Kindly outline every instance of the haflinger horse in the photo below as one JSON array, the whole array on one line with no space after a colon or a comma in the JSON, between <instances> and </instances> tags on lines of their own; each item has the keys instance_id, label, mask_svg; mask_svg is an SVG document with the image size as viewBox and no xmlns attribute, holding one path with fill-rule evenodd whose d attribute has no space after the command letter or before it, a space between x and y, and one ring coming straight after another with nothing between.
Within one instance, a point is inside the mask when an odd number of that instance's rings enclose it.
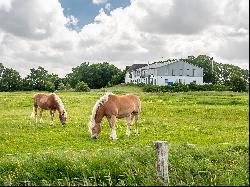
<instances>
[{"instance_id":1,"label":"haflinger horse","mask_svg":"<svg viewBox=\"0 0 250 187\"><path fill-rule=\"evenodd\" d=\"M125 118L126 118L127 122L127 127L126 136L130 136L131 125L134 118L135 128L135 134L139 136L137 120L138 122L138 115L141 110L141 104L140 100L138 96L132 95L126 94L128 95L117 96L110 92L108 92L98 100L94 106L92 111L92 115L89 124L89 129L91 133L91 137L95 140L101 131L101 122L104 116L106 117L109 123L109 125L111 129L111 138L114 140L119 139L117 138L116 129L116 119Z\"/></svg>"},{"instance_id":2,"label":"haflinger horse","mask_svg":"<svg viewBox=\"0 0 250 187\"><path fill-rule=\"evenodd\" d=\"M34 104L33 111L31 115L31 116L35 118L35 123L37 123L37 112L38 106L40 109L40 124L44 123L43 122L42 118L42 114L43 110L50 110L50 115L51 121L53 124L54 114L56 111L56 109L59 113L59 119L63 126L65 126L67 117L67 113L64 107L64 105L62 101L59 97L59 96L54 93L47 94L43 93L39 93L34 95Z\"/></svg>"}]
</instances>

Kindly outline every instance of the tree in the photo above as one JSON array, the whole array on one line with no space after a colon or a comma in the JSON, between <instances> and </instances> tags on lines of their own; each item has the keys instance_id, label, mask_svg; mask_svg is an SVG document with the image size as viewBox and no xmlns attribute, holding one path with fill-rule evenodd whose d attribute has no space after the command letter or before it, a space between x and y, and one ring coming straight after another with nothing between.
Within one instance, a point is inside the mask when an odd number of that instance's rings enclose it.
<instances>
[{"instance_id":1,"label":"tree","mask_svg":"<svg viewBox=\"0 0 250 187\"><path fill-rule=\"evenodd\" d=\"M55 84L53 82L49 81L45 81L44 90L51 92L54 92L55 90Z\"/></svg>"},{"instance_id":2,"label":"tree","mask_svg":"<svg viewBox=\"0 0 250 187\"><path fill-rule=\"evenodd\" d=\"M0 63L0 80L2 76L2 72L4 71L4 67L2 63Z\"/></svg>"},{"instance_id":3,"label":"tree","mask_svg":"<svg viewBox=\"0 0 250 187\"><path fill-rule=\"evenodd\" d=\"M56 90L61 82L62 82L62 78L61 80L58 75L51 73L53 74L49 74L48 71L43 68L44 67L39 66L36 70L35 68L30 69L30 74L26 76L23 80L23 86L24 90L44 90L49 91L51 92Z\"/></svg>"},{"instance_id":4,"label":"tree","mask_svg":"<svg viewBox=\"0 0 250 187\"><path fill-rule=\"evenodd\" d=\"M29 70L31 71L30 74L23 80L25 81L25 85L29 87L29 89L34 90L45 90L45 82L48 81L49 76L48 71L44 69L45 68L39 66L37 69L32 68L32 69Z\"/></svg>"},{"instance_id":5,"label":"tree","mask_svg":"<svg viewBox=\"0 0 250 187\"><path fill-rule=\"evenodd\" d=\"M117 85L125 82L125 77L126 71L125 70L123 71L119 71L117 74L113 75L111 79L108 84L109 84L109 86Z\"/></svg>"},{"instance_id":6,"label":"tree","mask_svg":"<svg viewBox=\"0 0 250 187\"><path fill-rule=\"evenodd\" d=\"M215 62L213 58L205 55L199 55L198 57L190 56L189 57L185 59L180 59L182 60L195 65L204 69L203 70L204 75L203 79L205 83L210 83L217 84L215 83L222 84L223 84L227 86L231 86L232 84L232 79L235 79L235 77L239 78L238 80L242 79L245 84L249 83L249 71L244 69L241 69L240 67L229 64L224 64Z\"/></svg>"},{"instance_id":7,"label":"tree","mask_svg":"<svg viewBox=\"0 0 250 187\"><path fill-rule=\"evenodd\" d=\"M22 80L20 74L15 70L11 68L5 68L1 63L0 66L0 91L17 91L21 89L22 84Z\"/></svg>"},{"instance_id":8,"label":"tree","mask_svg":"<svg viewBox=\"0 0 250 187\"><path fill-rule=\"evenodd\" d=\"M90 88L100 88L108 86L108 82L111 81L112 77L117 74L121 71L116 67L106 62L102 63L93 64L89 65L90 64L85 62L75 68L72 68L72 73L66 75L67 82L71 85L72 88L75 88L77 83L82 81L88 84Z\"/></svg>"},{"instance_id":9,"label":"tree","mask_svg":"<svg viewBox=\"0 0 250 187\"><path fill-rule=\"evenodd\" d=\"M232 91L237 92L241 92L246 91L247 88L246 87L247 83L246 82L243 78L237 76L233 76L230 81L230 86L232 90Z\"/></svg>"},{"instance_id":10,"label":"tree","mask_svg":"<svg viewBox=\"0 0 250 187\"><path fill-rule=\"evenodd\" d=\"M54 90L58 90L59 84L62 83L62 79L60 78L59 77L57 74L52 74L54 73L48 75L48 80L46 80L52 83L53 83L54 87Z\"/></svg>"}]
</instances>

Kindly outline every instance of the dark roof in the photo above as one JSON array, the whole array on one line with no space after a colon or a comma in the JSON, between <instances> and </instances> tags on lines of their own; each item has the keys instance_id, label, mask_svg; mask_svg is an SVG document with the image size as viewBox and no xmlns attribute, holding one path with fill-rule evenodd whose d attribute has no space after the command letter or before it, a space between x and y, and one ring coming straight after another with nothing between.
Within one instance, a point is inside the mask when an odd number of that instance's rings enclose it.
<instances>
[{"instance_id":1,"label":"dark roof","mask_svg":"<svg viewBox=\"0 0 250 187\"><path fill-rule=\"evenodd\" d=\"M147 64L133 64L132 67L131 65L127 71L129 71L130 72L143 67L149 65Z\"/></svg>"}]
</instances>

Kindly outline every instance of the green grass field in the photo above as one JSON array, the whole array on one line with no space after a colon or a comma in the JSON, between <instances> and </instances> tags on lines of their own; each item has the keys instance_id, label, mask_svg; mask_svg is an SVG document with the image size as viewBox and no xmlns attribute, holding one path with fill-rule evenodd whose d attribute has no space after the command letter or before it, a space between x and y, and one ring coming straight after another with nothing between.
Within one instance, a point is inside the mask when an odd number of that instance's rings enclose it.
<instances>
[{"instance_id":1,"label":"green grass field","mask_svg":"<svg viewBox=\"0 0 250 187\"><path fill-rule=\"evenodd\" d=\"M165 185L156 174L155 166L156 156L152 142L158 140L166 140L169 144L169 185L249 185L249 100L248 93L212 92L162 93L143 93L139 87L117 86L84 93L74 92L58 92L68 113L67 127L63 128L60 123L56 112L54 125L50 125L49 112L43 112L44 125L34 124L34 120L30 116L33 109L33 96L35 92L15 92L11 93L5 92L0 93L0 174L0 185L109 185ZM110 140L110 131L107 120L103 119L101 136L96 140L91 140L88 128L88 124L94 103L107 91L112 91L118 95L126 93L134 93L140 96L142 103L142 111L139 116L139 126L140 136L136 137L132 132L130 137L126 137L126 123L125 119L118 120L117 127L118 141Z\"/></svg>"}]
</instances>

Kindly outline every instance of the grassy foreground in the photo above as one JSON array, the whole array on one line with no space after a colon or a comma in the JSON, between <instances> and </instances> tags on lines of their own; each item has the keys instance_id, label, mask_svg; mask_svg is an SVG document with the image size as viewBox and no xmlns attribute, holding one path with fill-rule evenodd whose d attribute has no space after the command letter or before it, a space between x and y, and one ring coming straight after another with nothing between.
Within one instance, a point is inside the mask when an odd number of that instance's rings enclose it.
<instances>
[{"instance_id":1,"label":"grassy foreground","mask_svg":"<svg viewBox=\"0 0 250 187\"><path fill-rule=\"evenodd\" d=\"M155 167L156 156L154 151L152 142L156 140L166 140L169 144L169 185L249 185L249 167L249 98L247 93L216 92L199 92L154 94L143 93L139 87L118 86L106 89L94 90L88 93L64 92L58 93L62 100L68 113L68 120L66 128L61 127L56 113L54 125L50 125L48 111L43 113L44 125L36 125L30 117L32 110L34 92L28 92L0 93L0 141L0 185L139 185L165 185L156 174ZM142 105L142 111L139 117L139 126L140 136L136 137L133 133L129 138L125 136L126 127L126 120L118 120L118 141L112 141L109 137L110 130L106 119L102 123L102 132L97 140L91 140L87 125L90 117L93 105L106 91L112 91L117 94L134 93L141 97Z\"/></svg>"}]
</instances>

